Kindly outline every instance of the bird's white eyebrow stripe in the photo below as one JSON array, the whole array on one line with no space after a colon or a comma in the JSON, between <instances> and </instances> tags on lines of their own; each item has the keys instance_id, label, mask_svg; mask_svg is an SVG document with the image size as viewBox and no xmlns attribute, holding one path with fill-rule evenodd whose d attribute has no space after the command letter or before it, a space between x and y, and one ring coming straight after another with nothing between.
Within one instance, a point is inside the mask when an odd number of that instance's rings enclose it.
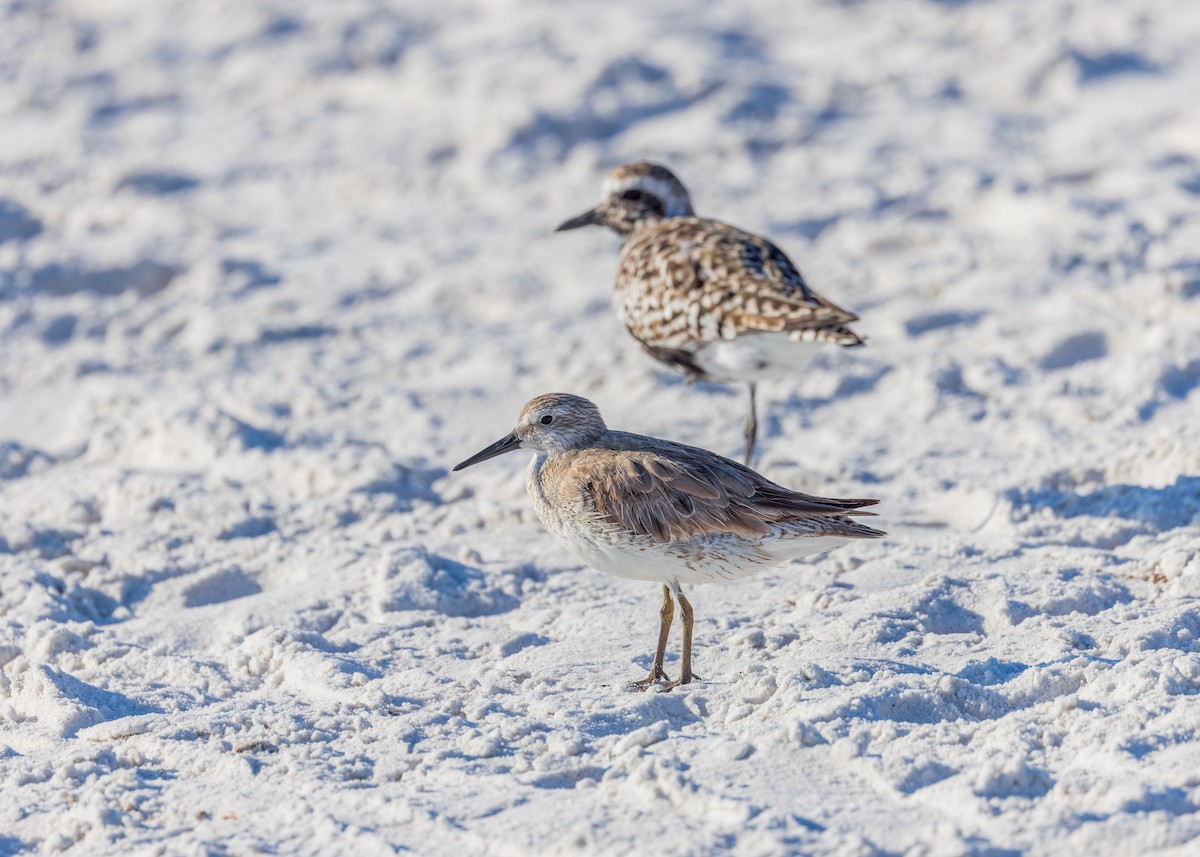
<instances>
[{"instance_id":1,"label":"bird's white eyebrow stripe","mask_svg":"<svg viewBox=\"0 0 1200 857\"><path fill-rule=\"evenodd\" d=\"M637 188L653 195L665 203L668 216L679 216L692 213L691 201L684 188L669 181L651 176L632 175L625 177L609 177L605 180L603 191L606 198L631 188Z\"/></svg>"}]
</instances>

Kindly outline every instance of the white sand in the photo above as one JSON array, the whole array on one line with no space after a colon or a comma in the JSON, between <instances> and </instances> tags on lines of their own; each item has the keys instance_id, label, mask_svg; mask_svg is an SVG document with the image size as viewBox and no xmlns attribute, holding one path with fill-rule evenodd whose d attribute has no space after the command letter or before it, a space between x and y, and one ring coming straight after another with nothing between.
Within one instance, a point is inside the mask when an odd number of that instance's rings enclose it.
<instances>
[{"instance_id":1,"label":"white sand","mask_svg":"<svg viewBox=\"0 0 1200 857\"><path fill-rule=\"evenodd\" d=\"M1200 185L1200 5L1169 0L936 2L591 3L444 0L434 4L8 0L0 17L0 855L72 849L82 854L838 854L1194 854L1200 834ZM641 355L608 307L618 244L599 229L553 236L554 225L592 205L608 167L644 156L675 167L701 210L773 236L830 298L860 312L868 348L822 356L805 376L764 386L763 471L811 493L876 497L889 536L728 587L696 588L698 685L666 695L624 689L648 669L659 607L656 588L579 568L541 529L524 494L522 453L450 477L447 467L505 433L528 396L558 389L594 398L612 426L739 453L742 391L684 385Z\"/></svg>"}]
</instances>

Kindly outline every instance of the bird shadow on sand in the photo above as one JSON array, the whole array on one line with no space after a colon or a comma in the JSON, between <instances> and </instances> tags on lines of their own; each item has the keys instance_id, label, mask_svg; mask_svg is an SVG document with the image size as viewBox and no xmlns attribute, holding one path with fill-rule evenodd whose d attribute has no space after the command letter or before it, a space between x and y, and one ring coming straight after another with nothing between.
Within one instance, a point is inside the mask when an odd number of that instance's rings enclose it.
<instances>
[{"instance_id":1,"label":"bird shadow on sand","mask_svg":"<svg viewBox=\"0 0 1200 857\"><path fill-rule=\"evenodd\" d=\"M1009 489L1004 496L1014 507L1034 511L1048 508L1058 518L1093 517L1114 517L1141 522L1155 531L1165 531L1200 523L1200 476L1179 476L1174 483L1160 488L1128 484L1109 485L1086 493L1047 487L1032 489Z\"/></svg>"}]
</instances>

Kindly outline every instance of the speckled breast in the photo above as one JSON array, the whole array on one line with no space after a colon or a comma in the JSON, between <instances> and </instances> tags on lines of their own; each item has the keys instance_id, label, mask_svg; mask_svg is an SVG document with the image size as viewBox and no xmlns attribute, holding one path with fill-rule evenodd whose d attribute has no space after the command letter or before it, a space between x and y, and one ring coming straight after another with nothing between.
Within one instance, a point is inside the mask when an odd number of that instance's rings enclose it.
<instances>
[{"instance_id":1,"label":"speckled breast","mask_svg":"<svg viewBox=\"0 0 1200 857\"><path fill-rule=\"evenodd\" d=\"M726 314L721 290L702 276L705 224L693 218L676 218L635 232L623 246L615 283L614 302L616 313L631 335L650 348L692 350L706 342L719 338Z\"/></svg>"}]
</instances>

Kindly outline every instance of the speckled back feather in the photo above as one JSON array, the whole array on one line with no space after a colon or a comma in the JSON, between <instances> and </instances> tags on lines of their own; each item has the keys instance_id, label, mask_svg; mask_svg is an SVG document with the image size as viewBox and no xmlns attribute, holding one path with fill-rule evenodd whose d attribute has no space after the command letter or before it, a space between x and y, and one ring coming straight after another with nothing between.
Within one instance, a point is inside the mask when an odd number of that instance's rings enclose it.
<instances>
[{"instance_id":1,"label":"speckled back feather","mask_svg":"<svg viewBox=\"0 0 1200 857\"><path fill-rule=\"evenodd\" d=\"M770 241L719 221L695 217L675 217L648 224L630 234L623 247L616 282L615 302L617 313L631 334L649 348L691 350L702 344L758 333L786 333L795 341L828 342L849 346L861 344L862 339L846 325L858 318L810 289L793 262Z\"/></svg>"}]
</instances>

